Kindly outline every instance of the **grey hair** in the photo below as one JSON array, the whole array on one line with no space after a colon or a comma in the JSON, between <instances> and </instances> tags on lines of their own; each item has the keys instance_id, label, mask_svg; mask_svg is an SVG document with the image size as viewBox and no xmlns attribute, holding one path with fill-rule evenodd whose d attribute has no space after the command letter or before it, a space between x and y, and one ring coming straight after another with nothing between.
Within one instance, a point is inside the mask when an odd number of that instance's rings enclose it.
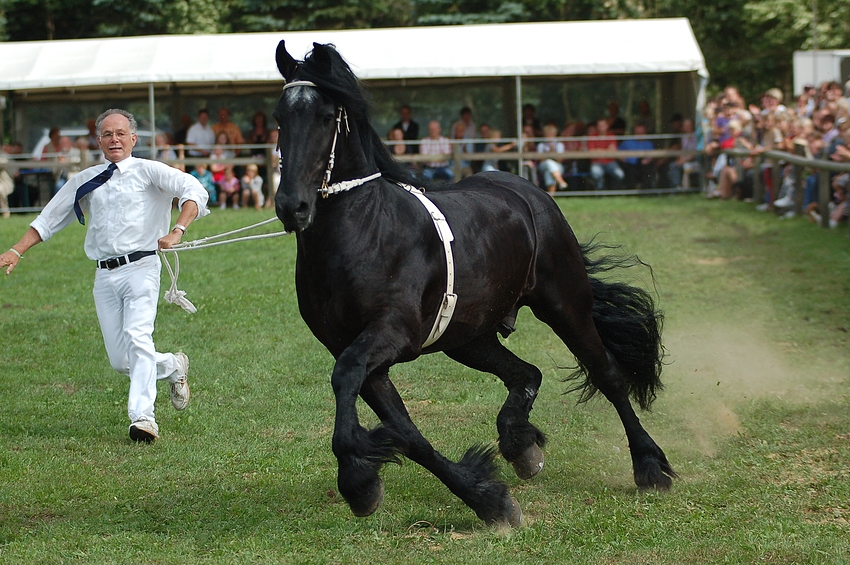
<instances>
[{"instance_id":1,"label":"grey hair","mask_svg":"<svg viewBox=\"0 0 850 565\"><path fill-rule=\"evenodd\" d=\"M97 118L95 123L97 136L101 136L101 126L104 119L111 115L117 114L125 117L128 119L130 128L130 133L135 134L137 131L137 123L133 115L127 111L122 109L108 109Z\"/></svg>"}]
</instances>

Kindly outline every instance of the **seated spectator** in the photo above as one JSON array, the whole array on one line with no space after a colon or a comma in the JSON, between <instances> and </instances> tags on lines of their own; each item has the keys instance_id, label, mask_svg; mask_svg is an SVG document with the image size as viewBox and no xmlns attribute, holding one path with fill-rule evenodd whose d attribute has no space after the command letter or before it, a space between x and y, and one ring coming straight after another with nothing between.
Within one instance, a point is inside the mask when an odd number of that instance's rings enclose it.
<instances>
[{"instance_id":1,"label":"seated spectator","mask_svg":"<svg viewBox=\"0 0 850 565\"><path fill-rule=\"evenodd\" d=\"M400 128L392 128L387 135L388 142L396 142L389 144L390 153L394 156L399 156L407 154L407 149L404 143L404 131Z\"/></svg>"},{"instance_id":2,"label":"seated spectator","mask_svg":"<svg viewBox=\"0 0 850 565\"><path fill-rule=\"evenodd\" d=\"M511 141L501 142L502 136L500 129L491 129L489 139L492 141L486 145L485 152L492 153L503 153L517 149L517 145L516 141ZM491 171L495 170L508 171L512 170L510 164L503 160L498 160L495 164L490 160L484 162L482 171ZM513 170L515 173L515 166Z\"/></svg>"},{"instance_id":3,"label":"seated spectator","mask_svg":"<svg viewBox=\"0 0 850 565\"><path fill-rule=\"evenodd\" d=\"M214 205L217 201L217 194L215 182L212 173L210 172L206 163L199 163L190 174L199 180L202 185L207 191L209 195L209 203Z\"/></svg>"},{"instance_id":4,"label":"seated spectator","mask_svg":"<svg viewBox=\"0 0 850 565\"><path fill-rule=\"evenodd\" d=\"M223 180L226 169L233 168L232 164L220 162L234 158L233 152L225 148L229 143L229 139L226 133L222 132L216 136L215 144L210 155L211 162L210 167L215 182L219 183Z\"/></svg>"},{"instance_id":5,"label":"seated spectator","mask_svg":"<svg viewBox=\"0 0 850 565\"><path fill-rule=\"evenodd\" d=\"M15 184L13 177L2 167L8 162L4 152L0 151L0 217L5 218L10 218L10 210L8 200L8 196L14 192Z\"/></svg>"},{"instance_id":6,"label":"seated spectator","mask_svg":"<svg viewBox=\"0 0 850 565\"><path fill-rule=\"evenodd\" d=\"M41 153L37 158L40 160L45 160L49 158L55 159L60 150L59 147L59 143L61 136L60 128L56 127L52 127L49 131L48 136L50 141L44 146Z\"/></svg>"},{"instance_id":7,"label":"seated spectator","mask_svg":"<svg viewBox=\"0 0 850 565\"><path fill-rule=\"evenodd\" d=\"M250 200L253 198L254 202L254 208L259 211L264 204L263 185L263 179L259 175L258 165L251 163L246 166L245 174L242 178L241 182L242 194L242 206L247 207Z\"/></svg>"},{"instance_id":8,"label":"seated spectator","mask_svg":"<svg viewBox=\"0 0 850 565\"><path fill-rule=\"evenodd\" d=\"M729 199L736 196L735 191L737 185L741 180L738 170L738 158L723 153L718 156L711 176L716 182L716 188L708 194L709 198ZM737 120L732 120L728 125L730 137L720 144L720 149L745 149L752 152L753 147L748 140L741 135L743 130L741 123ZM740 164L742 168L752 168L752 160L746 157Z\"/></svg>"},{"instance_id":9,"label":"seated spectator","mask_svg":"<svg viewBox=\"0 0 850 565\"><path fill-rule=\"evenodd\" d=\"M654 157L626 157L621 160L625 178L626 187L643 189L654 188L655 166ZM634 138L623 140L619 145L618 150L638 151L654 150L654 144L644 136L648 135L646 128L641 122L634 125Z\"/></svg>"},{"instance_id":10,"label":"seated spectator","mask_svg":"<svg viewBox=\"0 0 850 565\"><path fill-rule=\"evenodd\" d=\"M177 155L171 146L167 135L163 133L159 133L155 135L156 155L156 160L163 161L177 160Z\"/></svg>"},{"instance_id":11,"label":"seated spectator","mask_svg":"<svg viewBox=\"0 0 850 565\"><path fill-rule=\"evenodd\" d=\"M235 176L233 166L225 167L223 179L217 183L219 190L219 195L220 209L225 210L229 201L234 209L239 209L240 193L241 184L239 179Z\"/></svg>"},{"instance_id":12,"label":"seated spectator","mask_svg":"<svg viewBox=\"0 0 850 565\"><path fill-rule=\"evenodd\" d=\"M602 190L606 189L606 178L609 181L607 185L609 189L617 189L625 176L614 157L600 157L591 159L591 175L596 189ZM617 140L609 134L609 122L604 117L596 121L596 134L589 134L590 139L586 142L589 151L607 150L612 151L617 149Z\"/></svg>"},{"instance_id":13,"label":"seated spectator","mask_svg":"<svg viewBox=\"0 0 850 565\"><path fill-rule=\"evenodd\" d=\"M441 135L441 125L435 120L428 123L428 137L423 138L420 144L420 154L435 156L434 160L425 162L423 167L422 174L423 178L427 181L436 180L443 180L449 182L453 181L454 176L449 159L453 153L448 139Z\"/></svg>"},{"instance_id":14,"label":"seated spectator","mask_svg":"<svg viewBox=\"0 0 850 565\"><path fill-rule=\"evenodd\" d=\"M532 125L525 125L522 132L523 146L523 153L536 152L536 142L532 139L537 137L535 130ZM539 186L538 180L537 161L530 159L526 159L522 161L522 176L528 179L534 184Z\"/></svg>"},{"instance_id":15,"label":"seated spectator","mask_svg":"<svg viewBox=\"0 0 850 565\"><path fill-rule=\"evenodd\" d=\"M66 165L62 168L56 170L56 180L54 188L54 194L75 174L81 170L81 164L82 156L79 148L73 144L70 138L66 136L62 136L59 140L58 150L56 160Z\"/></svg>"},{"instance_id":16,"label":"seated spectator","mask_svg":"<svg viewBox=\"0 0 850 565\"><path fill-rule=\"evenodd\" d=\"M478 138L480 139L473 144L472 149L474 153L483 153L487 151L487 147L491 144L487 141L491 138L491 129L488 123L482 123L478 129ZM472 173L477 173L483 170L485 162L482 160L471 160ZM495 170L496 166L494 162L490 162L489 167L493 167L489 170Z\"/></svg>"},{"instance_id":17,"label":"seated spectator","mask_svg":"<svg viewBox=\"0 0 850 565\"><path fill-rule=\"evenodd\" d=\"M545 158L539 163L538 168L539 172L542 177L543 187L551 194L555 194L556 190L567 190L567 184L563 178L564 168L560 162L552 158ZM562 142L555 140L558 133L556 125L549 123L543 127L544 140L537 145L536 151L542 153L564 153L564 146Z\"/></svg>"},{"instance_id":18,"label":"seated spectator","mask_svg":"<svg viewBox=\"0 0 850 565\"><path fill-rule=\"evenodd\" d=\"M452 138L455 142L460 154L467 154L472 152L472 143L465 140L473 138L467 132L468 128L467 124L462 120L455 123L452 129L453 133ZM467 159L460 159L459 166L462 179L472 174L471 160Z\"/></svg>"}]
</instances>

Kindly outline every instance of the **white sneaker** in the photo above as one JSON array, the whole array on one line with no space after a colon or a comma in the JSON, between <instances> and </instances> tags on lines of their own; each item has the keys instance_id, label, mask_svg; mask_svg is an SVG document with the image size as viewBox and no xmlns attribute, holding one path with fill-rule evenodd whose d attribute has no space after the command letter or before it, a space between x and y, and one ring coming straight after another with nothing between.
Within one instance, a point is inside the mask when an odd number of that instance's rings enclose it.
<instances>
[{"instance_id":1,"label":"white sneaker","mask_svg":"<svg viewBox=\"0 0 850 565\"><path fill-rule=\"evenodd\" d=\"M764 203L762 204L757 206L756 209L758 211L766 211L769 209L770 205L766 203Z\"/></svg>"},{"instance_id":2,"label":"white sneaker","mask_svg":"<svg viewBox=\"0 0 850 565\"><path fill-rule=\"evenodd\" d=\"M155 421L149 420L137 420L130 425L129 434L132 441L139 442L150 443L159 438L158 431L158 426Z\"/></svg>"},{"instance_id":3,"label":"white sneaker","mask_svg":"<svg viewBox=\"0 0 850 565\"><path fill-rule=\"evenodd\" d=\"M176 410L182 410L186 408L189 402L190 395L190 391L187 379L189 368L189 360L186 354L182 352L178 352L174 354L178 365L178 373L177 380L170 384L170 395L172 404Z\"/></svg>"},{"instance_id":4,"label":"white sneaker","mask_svg":"<svg viewBox=\"0 0 850 565\"><path fill-rule=\"evenodd\" d=\"M789 197L786 196L775 201L774 204L775 207L784 208L792 207L794 204L793 200Z\"/></svg>"}]
</instances>

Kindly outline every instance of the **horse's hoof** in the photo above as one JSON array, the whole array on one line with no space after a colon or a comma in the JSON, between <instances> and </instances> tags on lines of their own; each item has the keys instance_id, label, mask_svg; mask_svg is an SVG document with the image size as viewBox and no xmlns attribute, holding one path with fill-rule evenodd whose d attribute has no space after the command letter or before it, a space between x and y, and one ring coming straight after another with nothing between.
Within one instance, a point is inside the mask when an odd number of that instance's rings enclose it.
<instances>
[{"instance_id":1,"label":"horse's hoof","mask_svg":"<svg viewBox=\"0 0 850 565\"><path fill-rule=\"evenodd\" d=\"M366 501L365 504L358 504L350 503L350 508L353 514L358 517L367 517L374 513L382 503L385 491L383 481L379 478L376 486L372 488Z\"/></svg>"},{"instance_id":2,"label":"horse's hoof","mask_svg":"<svg viewBox=\"0 0 850 565\"><path fill-rule=\"evenodd\" d=\"M542 451L538 445L534 443L522 453L522 455L516 460L511 462L517 476L521 479L525 480L530 479L540 472L544 465L544 456Z\"/></svg>"},{"instance_id":3,"label":"horse's hoof","mask_svg":"<svg viewBox=\"0 0 850 565\"><path fill-rule=\"evenodd\" d=\"M503 509L504 513L500 518L488 521L488 525L497 529L515 528L520 526L522 522L522 510L517 500L508 494L506 508Z\"/></svg>"}]
</instances>

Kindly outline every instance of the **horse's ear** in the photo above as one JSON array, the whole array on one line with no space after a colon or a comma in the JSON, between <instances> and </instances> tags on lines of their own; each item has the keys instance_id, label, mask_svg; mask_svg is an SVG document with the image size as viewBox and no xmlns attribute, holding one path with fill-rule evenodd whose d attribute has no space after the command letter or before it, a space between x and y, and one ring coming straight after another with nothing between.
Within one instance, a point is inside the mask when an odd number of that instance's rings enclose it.
<instances>
[{"instance_id":1,"label":"horse's ear","mask_svg":"<svg viewBox=\"0 0 850 565\"><path fill-rule=\"evenodd\" d=\"M277 66L281 74L287 81L291 79L297 67L297 62L287 51L285 47L285 41L281 40L277 48L276 57Z\"/></svg>"},{"instance_id":2,"label":"horse's ear","mask_svg":"<svg viewBox=\"0 0 850 565\"><path fill-rule=\"evenodd\" d=\"M314 63L317 64L318 68L326 72L330 72L332 67L331 54L333 47L329 45L314 43L311 57Z\"/></svg>"}]
</instances>

